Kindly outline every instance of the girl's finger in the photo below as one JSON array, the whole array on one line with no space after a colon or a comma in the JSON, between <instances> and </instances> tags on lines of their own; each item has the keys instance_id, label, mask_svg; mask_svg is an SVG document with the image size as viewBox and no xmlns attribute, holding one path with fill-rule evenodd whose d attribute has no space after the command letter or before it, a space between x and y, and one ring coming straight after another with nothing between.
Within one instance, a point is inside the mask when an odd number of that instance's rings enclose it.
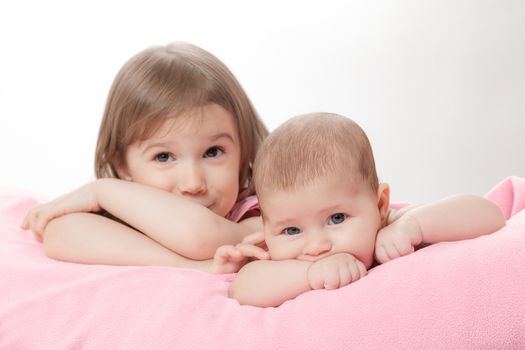
<instances>
[{"instance_id":1,"label":"girl's finger","mask_svg":"<svg viewBox=\"0 0 525 350\"><path fill-rule=\"evenodd\" d=\"M242 255L234 246L230 245L226 245L218 248L215 254L214 259L218 259L222 263L229 261L232 258L238 257L242 257Z\"/></svg>"},{"instance_id":2,"label":"girl's finger","mask_svg":"<svg viewBox=\"0 0 525 350\"><path fill-rule=\"evenodd\" d=\"M262 260L268 259L269 257L269 253L261 248L257 246L250 244L241 243L236 246L236 247L242 254L243 256L248 257L253 257Z\"/></svg>"},{"instance_id":3,"label":"girl's finger","mask_svg":"<svg viewBox=\"0 0 525 350\"><path fill-rule=\"evenodd\" d=\"M255 232L248 235L243 239L241 243L245 244L249 244L256 245L264 241L264 233L262 232Z\"/></svg>"},{"instance_id":4,"label":"girl's finger","mask_svg":"<svg viewBox=\"0 0 525 350\"><path fill-rule=\"evenodd\" d=\"M33 232L33 237L34 235L35 240L41 243L43 242L42 236Z\"/></svg>"},{"instance_id":5,"label":"girl's finger","mask_svg":"<svg viewBox=\"0 0 525 350\"><path fill-rule=\"evenodd\" d=\"M28 223L28 214L26 214L22 221L20 225L20 229L21 228L25 230L27 230L29 228Z\"/></svg>"},{"instance_id":6,"label":"girl's finger","mask_svg":"<svg viewBox=\"0 0 525 350\"><path fill-rule=\"evenodd\" d=\"M46 213L40 213L37 218L35 222L35 229L38 234L43 235L45 228L46 227L48 222L53 218L50 214Z\"/></svg>"}]
</instances>

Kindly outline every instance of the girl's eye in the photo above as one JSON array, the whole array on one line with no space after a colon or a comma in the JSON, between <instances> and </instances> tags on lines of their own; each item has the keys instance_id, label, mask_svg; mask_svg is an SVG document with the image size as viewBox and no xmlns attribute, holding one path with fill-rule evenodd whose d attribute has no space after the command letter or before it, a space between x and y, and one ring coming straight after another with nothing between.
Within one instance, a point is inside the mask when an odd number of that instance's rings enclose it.
<instances>
[{"instance_id":1,"label":"girl's eye","mask_svg":"<svg viewBox=\"0 0 525 350\"><path fill-rule=\"evenodd\" d=\"M164 163L173 160L174 158L172 154L168 152L161 152L154 156L155 161L162 163Z\"/></svg>"},{"instance_id":2,"label":"girl's eye","mask_svg":"<svg viewBox=\"0 0 525 350\"><path fill-rule=\"evenodd\" d=\"M283 230L282 233L288 235L295 235L301 233L301 230L299 228L295 227L288 227Z\"/></svg>"},{"instance_id":3,"label":"girl's eye","mask_svg":"<svg viewBox=\"0 0 525 350\"><path fill-rule=\"evenodd\" d=\"M341 223L345 221L347 217L347 215L343 213L338 213L331 215L331 216L329 220L329 225L336 225Z\"/></svg>"},{"instance_id":4,"label":"girl's eye","mask_svg":"<svg viewBox=\"0 0 525 350\"><path fill-rule=\"evenodd\" d=\"M205 159L206 158L212 158L217 157L222 154L224 153L224 151L221 147L215 146L213 147L208 148L204 154Z\"/></svg>"}]
</instances>

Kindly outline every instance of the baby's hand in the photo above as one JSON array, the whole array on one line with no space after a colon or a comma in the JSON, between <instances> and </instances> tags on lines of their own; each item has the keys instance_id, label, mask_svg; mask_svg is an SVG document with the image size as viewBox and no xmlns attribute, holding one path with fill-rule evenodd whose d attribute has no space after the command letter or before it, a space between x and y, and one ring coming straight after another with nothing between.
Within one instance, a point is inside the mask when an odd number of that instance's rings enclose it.
<instances>
[{"instance_id":1,"label":"baby's hand","mask_svg":"<svg viewBox=\"0 0 525 350\"><path fill-rule=\"evenodd\" d=\"M415 219L409 215L405 215L400 218L389 225L381 229L378 233L376 239L375 252L375 256L378 262L383 263L396 258L410 254L415 251L415 247L422 243L422 234L419 225Z\"/></svg>"},{"instance_id":2,"label":"baby's hand","mask_svg":"<svg viewBox=\"0 0 525 350\"><path fill-rule=\"evenodd\" d=\"M350 254L344 253L340 253L331 255L314 262L308 269L308 281L312 289L336 289L347 285L356 281L366 275L367 271L363 263Z\"/></svg>"},{"instance_id":3,"label":"baby's hand","mask_svg":"<svg viewBox=\"0 0 525 350\"><path fill-rule=\"evenodd\" d=\"M249 258L255 258L261 260L269 259L269 255L267 251L253 244L247 243L242 242L236 245L223 245L216 250L210 270L211 273L223 274L228 273L235 273L251 259Z\"/></svg>"},{"instance_id":4,"label":"baby's hand","mask_svg":"<svg viewBox=\"0 0 525 350\"><path fill-rule=\"evenodd\" d=\"M35 237L38 241L42 241L45 228L49 222L55 218L71 213L80 212L96 212L101 209L97 201L94 188L94 181L90 184L83 186L76 190L46 203L38 205L28 210L21 224L21 229L28 229L32 230Z\"/></svg>"}]
</instances>

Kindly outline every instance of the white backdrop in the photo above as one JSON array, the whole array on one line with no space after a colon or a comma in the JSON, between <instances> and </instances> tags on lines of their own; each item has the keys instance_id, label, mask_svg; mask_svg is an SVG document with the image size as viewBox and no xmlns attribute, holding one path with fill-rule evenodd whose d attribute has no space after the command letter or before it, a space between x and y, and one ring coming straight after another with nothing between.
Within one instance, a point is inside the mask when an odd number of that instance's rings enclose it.
<instances>
[{"instance_id":1,"label":"white backdrop","mask_svg":"<svg viewBox=\"0 0 525 350\"><path fill-rule=\"evenodd\" d=\"M93 155L96 136L108 89L118 69L129 57L146 47L176 40L189 41L209 50L226 63L238 78L271 130L290 116L306 112L327 111L348 115L361 124L371 139L381 180L391 183L393 200L416 202L429 201L458 192L483 194L504 177L511 175L525 176L525 2L520 0L429 0L321 1L309 2L263 1L257 4L247 1L131 1L78 2L70 1L5 1L0 4L0 186L24 189L48 196L55 196L93 179Z\"/></svg>"}]
</instances>

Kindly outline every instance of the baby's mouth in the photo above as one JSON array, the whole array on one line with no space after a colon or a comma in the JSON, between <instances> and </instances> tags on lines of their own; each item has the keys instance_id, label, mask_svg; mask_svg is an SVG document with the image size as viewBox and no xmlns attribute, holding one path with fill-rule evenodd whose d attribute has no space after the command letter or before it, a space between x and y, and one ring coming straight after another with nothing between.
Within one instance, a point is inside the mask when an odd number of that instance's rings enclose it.
<instances>
[{"instance_id":1,"label":"baby's mouth","mask_svg":"<svg viewBox=\"0 0 525 350\"><path fill-rule=\"evenodd\" d=\"M314 262L319 260L330 255L335 254L333 253L327 252L329 253L325 253L317 255L302 255L297 258L299 260L311 262Z\"/></svg>"}]
</instances>

